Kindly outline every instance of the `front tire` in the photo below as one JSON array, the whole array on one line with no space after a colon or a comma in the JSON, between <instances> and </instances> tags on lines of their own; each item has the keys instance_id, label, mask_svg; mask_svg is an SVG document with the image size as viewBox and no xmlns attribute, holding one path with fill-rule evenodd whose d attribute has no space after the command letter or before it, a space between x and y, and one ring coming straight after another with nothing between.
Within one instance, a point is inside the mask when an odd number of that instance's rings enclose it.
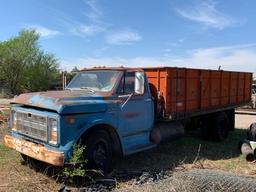
<instances>
[{"instance_id":1,"label":"front tire","mask_svg":"<svg viewBox=\"0 0 256 192\"><path fill-rule=\"evenodd\" d=\"M38 170L39 168L39 171L42 166L40 165L44 164L42 162L38 160L33 158L21 153L22 154L20 154L23 161L20 162L24 165L27 165L31 168Z\"/></svg>"},{"instance_id":2,"label":"front tire","mask_svg":"<svg viewBox=\"0 0 256 192\"><path fill-rule=\"evenodd\" d=\"M94 132L88 137L88 138L85 144L86 145L85 154L86 159L88 160L87 167L91 169L94 169L103 171L103 173L108 173L111 171L112 165L112 154L111 139L109 135L106 131L102 130L98 130Z\"/></svg>"}]
</instances>

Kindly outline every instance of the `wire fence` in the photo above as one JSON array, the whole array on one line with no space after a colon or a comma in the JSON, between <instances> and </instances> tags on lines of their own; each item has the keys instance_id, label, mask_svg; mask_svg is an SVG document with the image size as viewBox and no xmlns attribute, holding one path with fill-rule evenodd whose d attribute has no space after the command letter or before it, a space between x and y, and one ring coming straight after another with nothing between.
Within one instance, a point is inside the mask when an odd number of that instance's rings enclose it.
<instances>
[{"instance_id":1,"label":"wire fence","mask_svg":"<svg viewBox=\"0 0 256 192\"><path fill-rule=\"evenodd\" d=\"M179 187L185 188L190 191L202 192L207 191L211 192L212 191L234 192L243 192L248 191L252 192L256 191L256 185L255 178L250 177L240 176L233 174L217 170L200 169L196 169L188 172L185 172L177 174L174 178L183 181L181 186L175 186L178 191Z\"/></svg>"}]
</instances>

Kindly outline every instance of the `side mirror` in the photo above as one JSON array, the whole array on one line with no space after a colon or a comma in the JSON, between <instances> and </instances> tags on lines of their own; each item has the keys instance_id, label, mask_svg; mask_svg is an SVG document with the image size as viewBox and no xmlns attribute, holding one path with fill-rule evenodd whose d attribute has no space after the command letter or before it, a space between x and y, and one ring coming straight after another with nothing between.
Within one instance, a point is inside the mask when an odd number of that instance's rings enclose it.
<instances>
[{"instance_id":1,"label":"side mirror","mask_svg":"<svg viewBox=\"0 0 256 192\"><path fill-rule=\"evenodd\" d=\"M144 94L144 72L135 72L135 83L134 90L135 94Z\"/></svg>"}]
</instances>

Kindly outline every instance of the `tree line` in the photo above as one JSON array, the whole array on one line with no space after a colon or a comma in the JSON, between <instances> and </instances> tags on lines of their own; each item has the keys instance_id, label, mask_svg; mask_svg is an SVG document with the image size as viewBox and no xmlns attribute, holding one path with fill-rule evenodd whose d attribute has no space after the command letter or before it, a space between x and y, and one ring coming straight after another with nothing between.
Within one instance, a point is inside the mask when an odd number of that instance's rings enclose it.
<instances>
[{"instance_id":1,"label":"tree line","mask_svg":"<svg viewBox=\"0 0 256 192\"><path fill-rule=\"evenodd\" d=\"M40 36L35 30L21 30L18 36L9 39L0 43L0 84L6 88L13 95L19 94L23 92L27 92L42 91L52 89L58 80L61 82L61 73L59 68L59 64L57 58L53 54L43 51L39 44L39 40Z\"/></svg>"}]
</instances>

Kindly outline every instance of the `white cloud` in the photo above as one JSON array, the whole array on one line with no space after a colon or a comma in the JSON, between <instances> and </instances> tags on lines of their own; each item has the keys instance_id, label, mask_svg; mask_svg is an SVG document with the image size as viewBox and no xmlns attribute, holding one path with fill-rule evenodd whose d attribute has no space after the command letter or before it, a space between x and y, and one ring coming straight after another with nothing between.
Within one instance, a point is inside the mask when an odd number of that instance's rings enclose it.
<instances>
[{"instance_id":1,"label":"white cloud","mask_svg":"<svg viewBox=\"0 0 256 192\"><path fill-rule=\"evenodd\" d=\"M79 35L82 36L91 36L95 35L104 31L105 29L104 27L95 25L81 25L77 27L72 29L73 34Z\"/></svg>"},{"instance_id":2,"label":"white cloud","mask_svg":"<svg viewBox=\"0 0 256 192\"><path fill-rule=\"evenodd\" d=\"M97 0L89 0L87 1L86 2L87 6L91 9L90 10L87 14L86 12L86 16L94 22L102 22L98 20L102 17L103 14L101 10L100 10L96 1Z\"/></svg>"},{"instance_id":3,"label":"white cloud","mask_svg":"<svg viewBox=\"0 0 256 192\"><path fill-rule=\"evenodd\" d=\"M113 24L104 21L104 16L103 18L104 13L100 5L98 0L83 0L85 7L87 11L83 13L85 17L86 22L80 21L77 20L63 12L59 10L54 10L57 19L58 25L64 27L70 34L81 37L85 37L89 41L89 37L96 36L96 35L100 36L100 35L104 37L105 42L109 45L128 45L140 40L141 40L141 36L137 33L130 30L120 30L117 28L115 28Z\"/></svg>"},{"instance_id":4,"label":"white cloud","mask_svg":"<svg viewBox=\"0 0 256 192\"><path fill-rule=\"evenodd\" d=\"M81 68L97 66L101 65L108 66L115 66L138 67L152 67L161 66L184 67L193 68L214 69L218 69L219 65L224 70L241 71L245 71L252 72L256 73L256 44L249 45L231 46L205 49L194 50L190 52L189 56L185 57L160 57L162 58L154 57L147 57L123 58L116 57L110 58L103 57L87 58L78 58L66 60L61 62L62 68L66 70L71 70L74 66L74 65L81 69Z\"/></svg>"},{"instance_id":5,"label":"white cloud","mask_svg":"<svg viewBox=\"0 0 256 192\"><path fill-rule=\"evenodd\" d=\"M86 37L98 35L106 31L110 24L106 23L101 20L103 13L99 7L99 6L96 0L84 0L85 8L87 8L87 10L84 14L84 19L85 21L74 19L70 14L66 14L66 13L59 10L54 10L58 24L59 25L65 28L70 33L73 35L82 37Z\"/></svg>"},{"instance_id":6,"label":"white cloud","mask_svg":"<svg viewBox=\"0 0 256 192\"><path fill-rule=\"evenodd\" d=\"M105 24L99 24L101 25L95 24L85 24L72 19L64 16L63 17L59 17L58 20L59 25L64 26L71 34L76 36L85 37L94 36L104 32L106 29L108 27L103 25Z\"/></svg>"},{"instance_id":7,"label":"white cloud","mask_svg":"<svg viewBox=\"0 0 256 192\"><path fill-rule=\"evenodd\" d=\"M180 43L182 43L187 39L185 38L180 38L182 39L178 39L179 44Z\"/></svg>"},{"instance_id":8,"label":"white cloud","mask_svg":"<svg viewBox=\"0 0 256 192\"><path fill-rule=\"evenodd\" d=\"M115 45L126 45L133 44L133 43L141 40L141 36L137 33L129 30L125 30L121 31L117 31L110 34L106 36L106 41L108 44Z\"/></svg>"},{"instance_id":9,"label":"white cloud","mask_svg":"<svg viewBox=\"0 0 256 192\"><path fill-rule=\"evenodd\" d=\"M168 48L167 48L163 50L165 53L170 53L172 50Z\"/></svg>"},{"instance_id":10,"label":"white cloud","mask_svg":"<svg viewBox=\"0 0 256 192\"><path fill-rule=\"evenodd\" d=\"M192 6L189 6L185 8L177 8L176 11L179 15L186 19L193 21L198 22L206 26L219 29L220 30L237 24L237 20L232 17L220 12L216 8L216 2L212 0L208 0L204 1L202 0Z\"/></svg>"},{"instance_id":11,"label":"white cloud","mask_svg":"<svg viewBox=\"0 0 256 192\"><path fill-rule=\"evenodd\" d=\"M62 34L61 33L61 32L56 30L50 29L46 27L44 27L40 25L31 25L26 28L28 28L35 29L41 36L42 37L46 37L48 38Z\"/></svg>"},{"instance_id":12,"label":"white cloud","mask_svg":"<svg viewBox=\"0 0 256 192\"><path fill-rule=\"evenodd\" d=\"M252 44L250 45L232 46L222 47L216 48L202 49L195 50L192 52L190 57L184 58L179 59L178 63L183 64L187 63L187 67L191 67L189 66L201 68L217 69L219 65L224 70L250 71L256 73L256 44Z\"/></svg>"}]
</instances>

